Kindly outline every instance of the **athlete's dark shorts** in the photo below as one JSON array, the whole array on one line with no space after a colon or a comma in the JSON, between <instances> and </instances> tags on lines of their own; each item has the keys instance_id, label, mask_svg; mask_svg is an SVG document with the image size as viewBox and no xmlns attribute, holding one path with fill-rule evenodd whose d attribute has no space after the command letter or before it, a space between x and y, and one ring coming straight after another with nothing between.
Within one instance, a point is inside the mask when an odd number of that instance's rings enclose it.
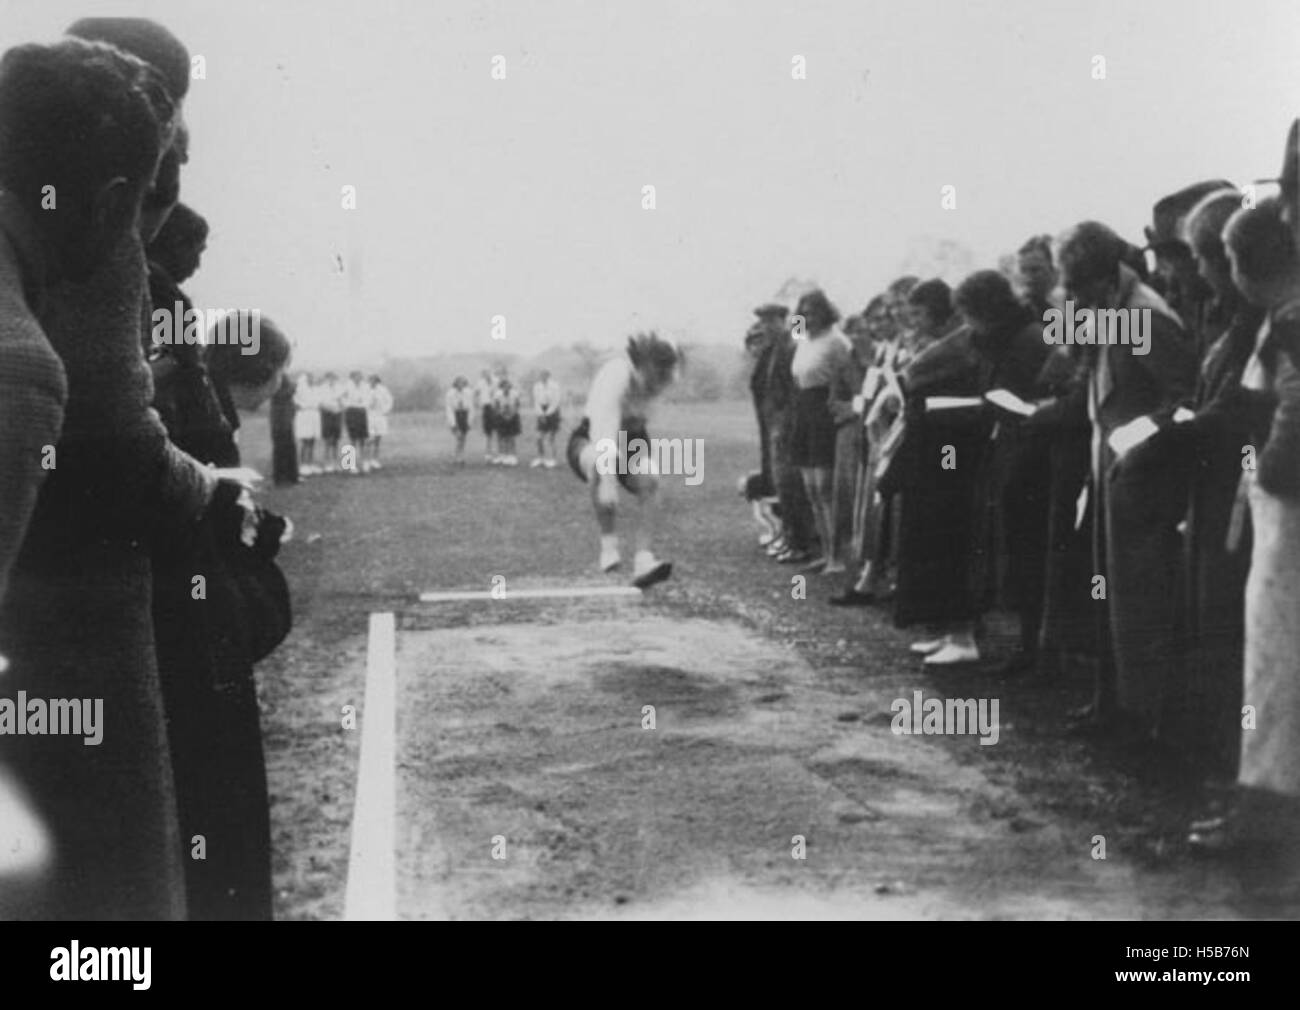
<instances>
[{"instance_id":1,"label":"athlete's dark shorts","mask_svg":"<svg viewBox=\"0 0 1300 1010\"><path fill-rule=\"evenodd\" d=\"M521 434L522 426L520 415L516 412L507 414L495 412L497 433L501 436L507 438L516 437Z\"/></svg>"},{"instance_id":2,"label":"athlete's dark shorts","mask_svg":"<svg viewBox=\"0 0 1300 1010\"><path fill-rule=\"evenodd\" d=\"M462 434L467 434L470 429L469 411L466 409L454 410L454 419L456 431Z\"/></svg>"},{"instance_id":3,"label":"athlete's dark shorts","mask_svg":"<svg viewBox=\"0 0 1300 1010\"><path fill-rule=\"evenodd\" d=\"M483 407L481 421L483 431L486 435L491 436L497 434L498 426L497 413L494 407L489 404Z\"/></svg>"},{"instance_id":4,"label":"athlete's dark shorts","mask_svg":"<svg viewBox=\"0 0 1300 1010\"><path fill-rule=\"evenodd\" d=\"M339 412L321 410L321 438L326 441L336 441L340 438L342 430L342 418Z\"/></svg>"},{"instance_id":5,"label":"athlete's dark shorts","mask_svg":"<svg viewBox=\"0 0 1300 1010\"><path fill-rule=\"evenodd\" d=\"M582 451L591 440L589 419L584 417L581 422L572 432L566 448L566 458L572 470L586 483L587 478L581 467L580 459ZM629 424L625 422L626 444L630 445L638 438L643 440L649 446L650 436L642 424ZM619 460L618 482L630 491L634 491L628 480L630 475L627 471L627 457L625 453Z\"/></svg>"},{"instance_id":6,"label":"athlete's dark shorts","mask_svg":"<svg viewBox=\"0 0 1300 1010\"><path fill-rule=\"evenodd\" d=\"M369 438L367 410L363 407L347 407L344 412L344 419L349 439L354 443L362 443Z\"/></svg>"},{"instance_id":7,"label":"athlete's dark shorts","mask_svg":"<svg viewBox=\"0 0 1300 1010\"><path fill-rule=\"evenodd\" d=\"M556 412L539 414L537 421L537 431L541 434L549 434L558 432L561 422L561 416L559 411Z\"/></svg>"}]
</instances>

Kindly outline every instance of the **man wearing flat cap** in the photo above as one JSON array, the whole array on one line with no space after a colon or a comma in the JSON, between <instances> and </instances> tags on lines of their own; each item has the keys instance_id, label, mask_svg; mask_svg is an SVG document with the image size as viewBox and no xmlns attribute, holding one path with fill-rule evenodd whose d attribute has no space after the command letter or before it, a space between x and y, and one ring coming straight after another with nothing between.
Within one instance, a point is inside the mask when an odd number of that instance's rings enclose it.
<instances>
[{"instance_id":1,"label":"man wearing flat cap","mask_svg":"<svg viewBox=\"0 0 1300 1010\"><path fill-rule=\"evenodd\" d=\"M784 533L772 546L788 548L797 555L806 552L811 542L811 512L798 471L790 463L785 447L793 393L793 381L789 367L794 354L794 342L786 326L789 307L779 302L768 302L753 309L757 320L745 335L745 347L753 363L750 385L760 432L762 483L777 495L785 528Z\"/></svg>"}]
</instances>

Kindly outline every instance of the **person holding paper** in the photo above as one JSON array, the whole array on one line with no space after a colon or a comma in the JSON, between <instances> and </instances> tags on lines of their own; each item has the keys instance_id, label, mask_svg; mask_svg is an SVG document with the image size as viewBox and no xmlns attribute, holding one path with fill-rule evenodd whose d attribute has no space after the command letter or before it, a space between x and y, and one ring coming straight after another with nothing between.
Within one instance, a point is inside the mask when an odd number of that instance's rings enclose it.
<instances>
[{"instance_id":1,"label":"person holding paper","mask_svg":"<svg viewBox=\"0 0 1300 1010\"><path fill-rule=\"evenodd\" d=\"M971 346L980 359L979 385L1000 395L991 398L1015 409L1002 409L994 426L987 458L979 468L976 524L971 569L976 606L982 613L1002 599L1019 615L1020 641L1017 651L1004 665L1003 672L1022 672L1035 667L1045 579L1050 478L1046 441L1023 427L1025 399L1045 392L1037 385L1044 365L1053 349L1043 341L1041 320L1034 319L1015 295L1009 281L998 271L984 270L968 276L954 292L954 304L971 332ZM990 402L986 412L997 410Z\"/></svg>"},{"instance_id":2,"label":"person holding paper","mask_svg":"<svg viewBox=\"0 0 1300 1010\"><path fill-rule=\"evenodd\" d=\"M1150 465L1115 466L1118 456L1110 436L1136 419L1174 409L1192 395L1196 366L1194 353L1177 315L1123 263L1127 245L1111 228L1089 220L1072 228L1062 240L1059 259L1067 297L1083 308L1137 310L1150 317L1148 353L1138 354L1125 344L1091 345L1086 396L1092 431L1092 493L1098 520L1094 545L1094 576L1102 575L1110 628L1110 662L1099 662L1096 700L1090 714L1100 728L1127 731L1147 740L1157 731L1160 709L1180 665L1181 540L1177 528L1185 509L1186 481L1175 469L1153 460Z\"/></svg>"},{"instance_id":3,"label":"person holding paper","mask_svg":"<svg viewBox=\"0 0 1300 1010\"><path fill-rule=\"evenodd\" d=\"M1187 215L1181 232L1212 295L1201 316L1206 335L1213 340L1204 357L1194 399L1185 407L1153 418L1159 430L1127 453L1123 467L1150 466L1162 458L1172 459L1189 481L1185 545L1186 600L1188 604L1186 677L1167 699L1169 727L1183 753L1209 776L1221 778L1235 774L1240 738L1241 673L1244 642L1244 597L1250 558L1251 529L1236 507L1245 445L1261 445L1267 432L1268 404L1241 387L1241 379L1266 311L1247 302L1236 289L1221 234L1226 222L1242 204L1242 193L1232 187L1207 194Z\"/></svg>"},{"instance_id":4,"label":"person holding paper","mask_svg":"<svg viewBox=\"0 0 1300 1010\"><path fill-rule=\"evenodd\" d=\"M976 488L989 431L989 423L980 421L981 408L951 411L926 411L927 397L952 396L973 397L980 393L980 360L971 343L971 334L952 309L951 291L943 281L936 279L918 285L910 296L926 346L897 377L897 394L884 393L873 410L890 410L887 398L895 394L903 405L904 434L899 448L878 478L882 495L899 494L900 510L897 588L894 603L894 621L899 628L921 623L932 627L935 633L911 647L931 667L977 662L980 656L975 637L976 606L970 579Z\"/></svg>"}]
</instances>

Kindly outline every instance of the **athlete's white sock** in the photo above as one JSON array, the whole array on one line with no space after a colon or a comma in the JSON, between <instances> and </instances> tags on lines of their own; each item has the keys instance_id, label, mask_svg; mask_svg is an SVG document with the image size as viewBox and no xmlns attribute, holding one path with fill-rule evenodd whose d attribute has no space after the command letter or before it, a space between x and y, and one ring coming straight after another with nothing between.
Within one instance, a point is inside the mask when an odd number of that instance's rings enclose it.
<instances>
[{"instance_id":1,"label":"athlete's white sock","mask_svg":"<svg viewBox=\"0 0 1300 1010\"><path fill-rule=\"evenodd\" d=\"M618 565L621 560L618 539L616 534L602 534L600 538L600 566L603 571L609 571Z\"/></svg>"}]
</instances>

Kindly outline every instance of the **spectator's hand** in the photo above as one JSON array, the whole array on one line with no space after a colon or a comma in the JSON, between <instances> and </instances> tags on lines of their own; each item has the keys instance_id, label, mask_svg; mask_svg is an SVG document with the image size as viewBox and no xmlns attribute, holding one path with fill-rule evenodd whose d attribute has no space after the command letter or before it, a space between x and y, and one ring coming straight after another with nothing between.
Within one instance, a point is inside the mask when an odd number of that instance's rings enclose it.
<instances>
[{"instance_id":1,"label":"spectator's hand","mask_svg":"<svg viewBox=\"0 0 1300 1010\"><path fill-rule=\"evenodd\" d=\"M231 483L251 491L263 478L259 472L247 467L236 467L220 468L213 466L210 468L219 481Z\"/></svg>"},{"instance_id":2,"label":"spectator's hand","mask_svg":"<svg viewBox=\"0 0 1300 1010\"><path fill-rule=\"evenodd\" d=\"M257 507L249 490L244 486L235 504L242 511L239 536L241 542L247 547L251 549L257 541L260 520Z\"/></svg>"}]
</instances>

